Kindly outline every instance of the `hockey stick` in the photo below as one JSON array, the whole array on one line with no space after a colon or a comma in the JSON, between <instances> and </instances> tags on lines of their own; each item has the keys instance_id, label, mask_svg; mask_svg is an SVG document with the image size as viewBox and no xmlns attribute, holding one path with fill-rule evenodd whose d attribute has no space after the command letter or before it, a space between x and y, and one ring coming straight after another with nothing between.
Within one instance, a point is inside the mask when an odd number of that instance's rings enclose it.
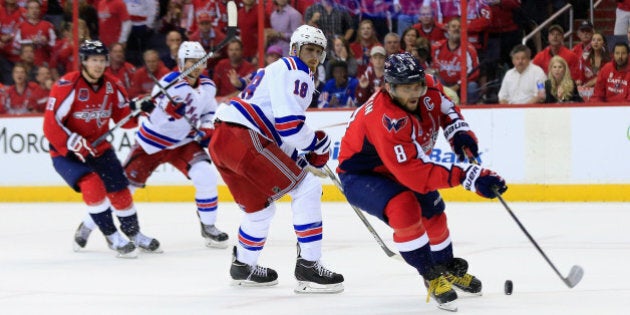
<instances>
[{"instance_id":1,"label":"hockey stick","mask_svg":"<svg viewBox=\"0 0 630 315\"><path fill-rule=\"evenodd\" d=\"M575 287L581 280L584 273L583 268L577 265L573 265L567 277L563 277L560 272L527 230L506 202L499 192L498 187L494 186L490 188L500 202L516 223L529 240L552 268L555 272L569 288ZM469 151L463 148L472 164L479 165L479 161L471 155Z\"/></svg>"},{"instance_id":2,"label":"hockey stick","mask_svg":"<svg viewBox=\"0 0 630 315\"><path fill-rule=\"evenodd\" d=\"M226 36L222 41L215 46L213 50L209 52L195 63L189 68L181 72L179 76L163 88L163 90L167 90L175 84L182 78L188 75L198 67L206 63L208 59L214 56L215 53L220 50L231 41L233 40L237 32L237 8L235 2L230 0L227 4L228 25L226 35ZM140 109L136 109L117 123L105 133L95 140L92 144L92 146L96 146L103 141L117 129L126 123L132 118L138 115L141 111ZM150 98L154 99L162 95L162 90L155 95Z\"/></svg>"},{"instance_id":3,"label":"hockey stick","mask_svg":"<svg viewBox=\"0 0 630 315\"><path fill-rule=\"evenodd\" d=\"M401 256L393 251L387 246L367 219L360 209L351 204L350 205L351 207L374 238L379 245L388 257L403 260ZM343 195L343 189L340 181L328 165L325 165L323 169L328 176Z\"/></svg>"},{"instance_id":4,"label":"hockey stick","mask_svg":"<svg viewBox=\"0 0 630 315\"><path fill-rule=\"evenodd\" d=\"M584 272L581 266L573 265L567 277L563 277L559 270L556 267L529 233L507 204L503 198L499 193L497 187L491 187L493 192L507 211L530 241L546 261L569 288L575 287L581 280L583 276Z\"/></svg>"}]
</instances>

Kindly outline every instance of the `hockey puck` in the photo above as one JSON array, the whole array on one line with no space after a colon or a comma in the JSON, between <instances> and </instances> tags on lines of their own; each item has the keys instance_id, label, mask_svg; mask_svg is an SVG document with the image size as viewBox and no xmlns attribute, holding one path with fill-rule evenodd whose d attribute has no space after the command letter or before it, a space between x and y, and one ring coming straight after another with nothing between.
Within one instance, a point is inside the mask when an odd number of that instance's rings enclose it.
<instances>
[{"instance_id":1,"label":"hockey puck","mask_svg":"<svg viewBox=\"0 0 630 315\"><path fill-rule=\"evenodd\" d=\"M504 293L507 295L511 295L513 290L513 284L511 280L506 280L504 286Z\"/></svg>"}]
</instances>

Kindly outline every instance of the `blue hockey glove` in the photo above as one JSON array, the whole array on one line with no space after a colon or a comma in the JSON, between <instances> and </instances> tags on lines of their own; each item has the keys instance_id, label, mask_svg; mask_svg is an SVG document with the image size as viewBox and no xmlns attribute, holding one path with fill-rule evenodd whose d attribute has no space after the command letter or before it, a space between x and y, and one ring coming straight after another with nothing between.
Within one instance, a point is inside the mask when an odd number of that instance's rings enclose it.
<instances>
[{"instance_id":1,"label":"blue hockey glove","mask_svg":"<svg viewBox=\"0 0 630 315\"><path fill-rule=\"evenodd\" d=\"M499 194L503 194L508 188L504 179L494 172L488 169L485 169L477 165L470 165L466 170L462 179L461 178L461 183L464 188L470 191L475 192L482 197L491 199L497 197L493 191L493 188L496 188Z\"/></svg>"}]
</instances>

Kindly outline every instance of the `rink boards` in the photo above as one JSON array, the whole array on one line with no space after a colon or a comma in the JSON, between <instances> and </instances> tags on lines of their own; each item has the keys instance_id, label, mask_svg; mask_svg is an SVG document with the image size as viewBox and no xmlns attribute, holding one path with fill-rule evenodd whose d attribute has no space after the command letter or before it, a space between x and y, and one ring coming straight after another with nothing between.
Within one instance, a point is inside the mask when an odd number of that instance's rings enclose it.
<instances>
[{"instance_id":1,"label":"rink boards","mask_svg":"<svg viewBox=\"0 0 630 315\"><path fill-rule=\"evenodd\" d=\"M504 197L516 201L630 201L630 162L630 106L589 106L573 107L556 105L552 107L532 106L495 107L488 106L464 108L462 112L479 139L480 151L483 165L496 171L504 177L511 187ZM48 143L42 132L42 117L0 117L0 201L81 201L80 196L68 188L53 168L48 152ZM188 201L193 198L194 190L190 182L170 165L163 165L150 178L146 189L138 191L135 196L137 201ZM325 111L311 111L307 113L307 124L314 129L323 129L330 135L333 145L330 167L336 167L340 140L352 110L329 110ZM112 142L120 159L124 160L133 141L133 130L120 130L114 133ZM454 157L447 142L440 136L431 157L433 161L452 162ZM482 201L479 197L460 188L442 190L445 199L453 201ZM329 179L324 179L324 201L342 201L343 197ZM225 185L220 181L219 194L220 200L231 201L231 196Z\"/></svg>"}]
</instances>

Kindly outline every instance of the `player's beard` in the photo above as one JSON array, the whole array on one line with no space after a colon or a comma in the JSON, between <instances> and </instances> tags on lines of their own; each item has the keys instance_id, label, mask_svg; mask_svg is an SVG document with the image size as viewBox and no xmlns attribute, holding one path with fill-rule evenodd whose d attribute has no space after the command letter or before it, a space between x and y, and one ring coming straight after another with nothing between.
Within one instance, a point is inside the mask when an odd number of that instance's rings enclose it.
<instances>
[{"instance_id":1,"label":"player's beard","mask_svg":"<svg viewBox=\"0 0 630 315\"><path fill-rule=\"evenodd\" d=\"M92 75L93 74L86 68L84 68L82 72L83 72L84 78L85 76L89 83L95 83L97 82L103 77L104 71L100 71L100 75L96 77ZM93 72L97 72L99 71L95 71Z\"/></svg>"}]
</instances>

